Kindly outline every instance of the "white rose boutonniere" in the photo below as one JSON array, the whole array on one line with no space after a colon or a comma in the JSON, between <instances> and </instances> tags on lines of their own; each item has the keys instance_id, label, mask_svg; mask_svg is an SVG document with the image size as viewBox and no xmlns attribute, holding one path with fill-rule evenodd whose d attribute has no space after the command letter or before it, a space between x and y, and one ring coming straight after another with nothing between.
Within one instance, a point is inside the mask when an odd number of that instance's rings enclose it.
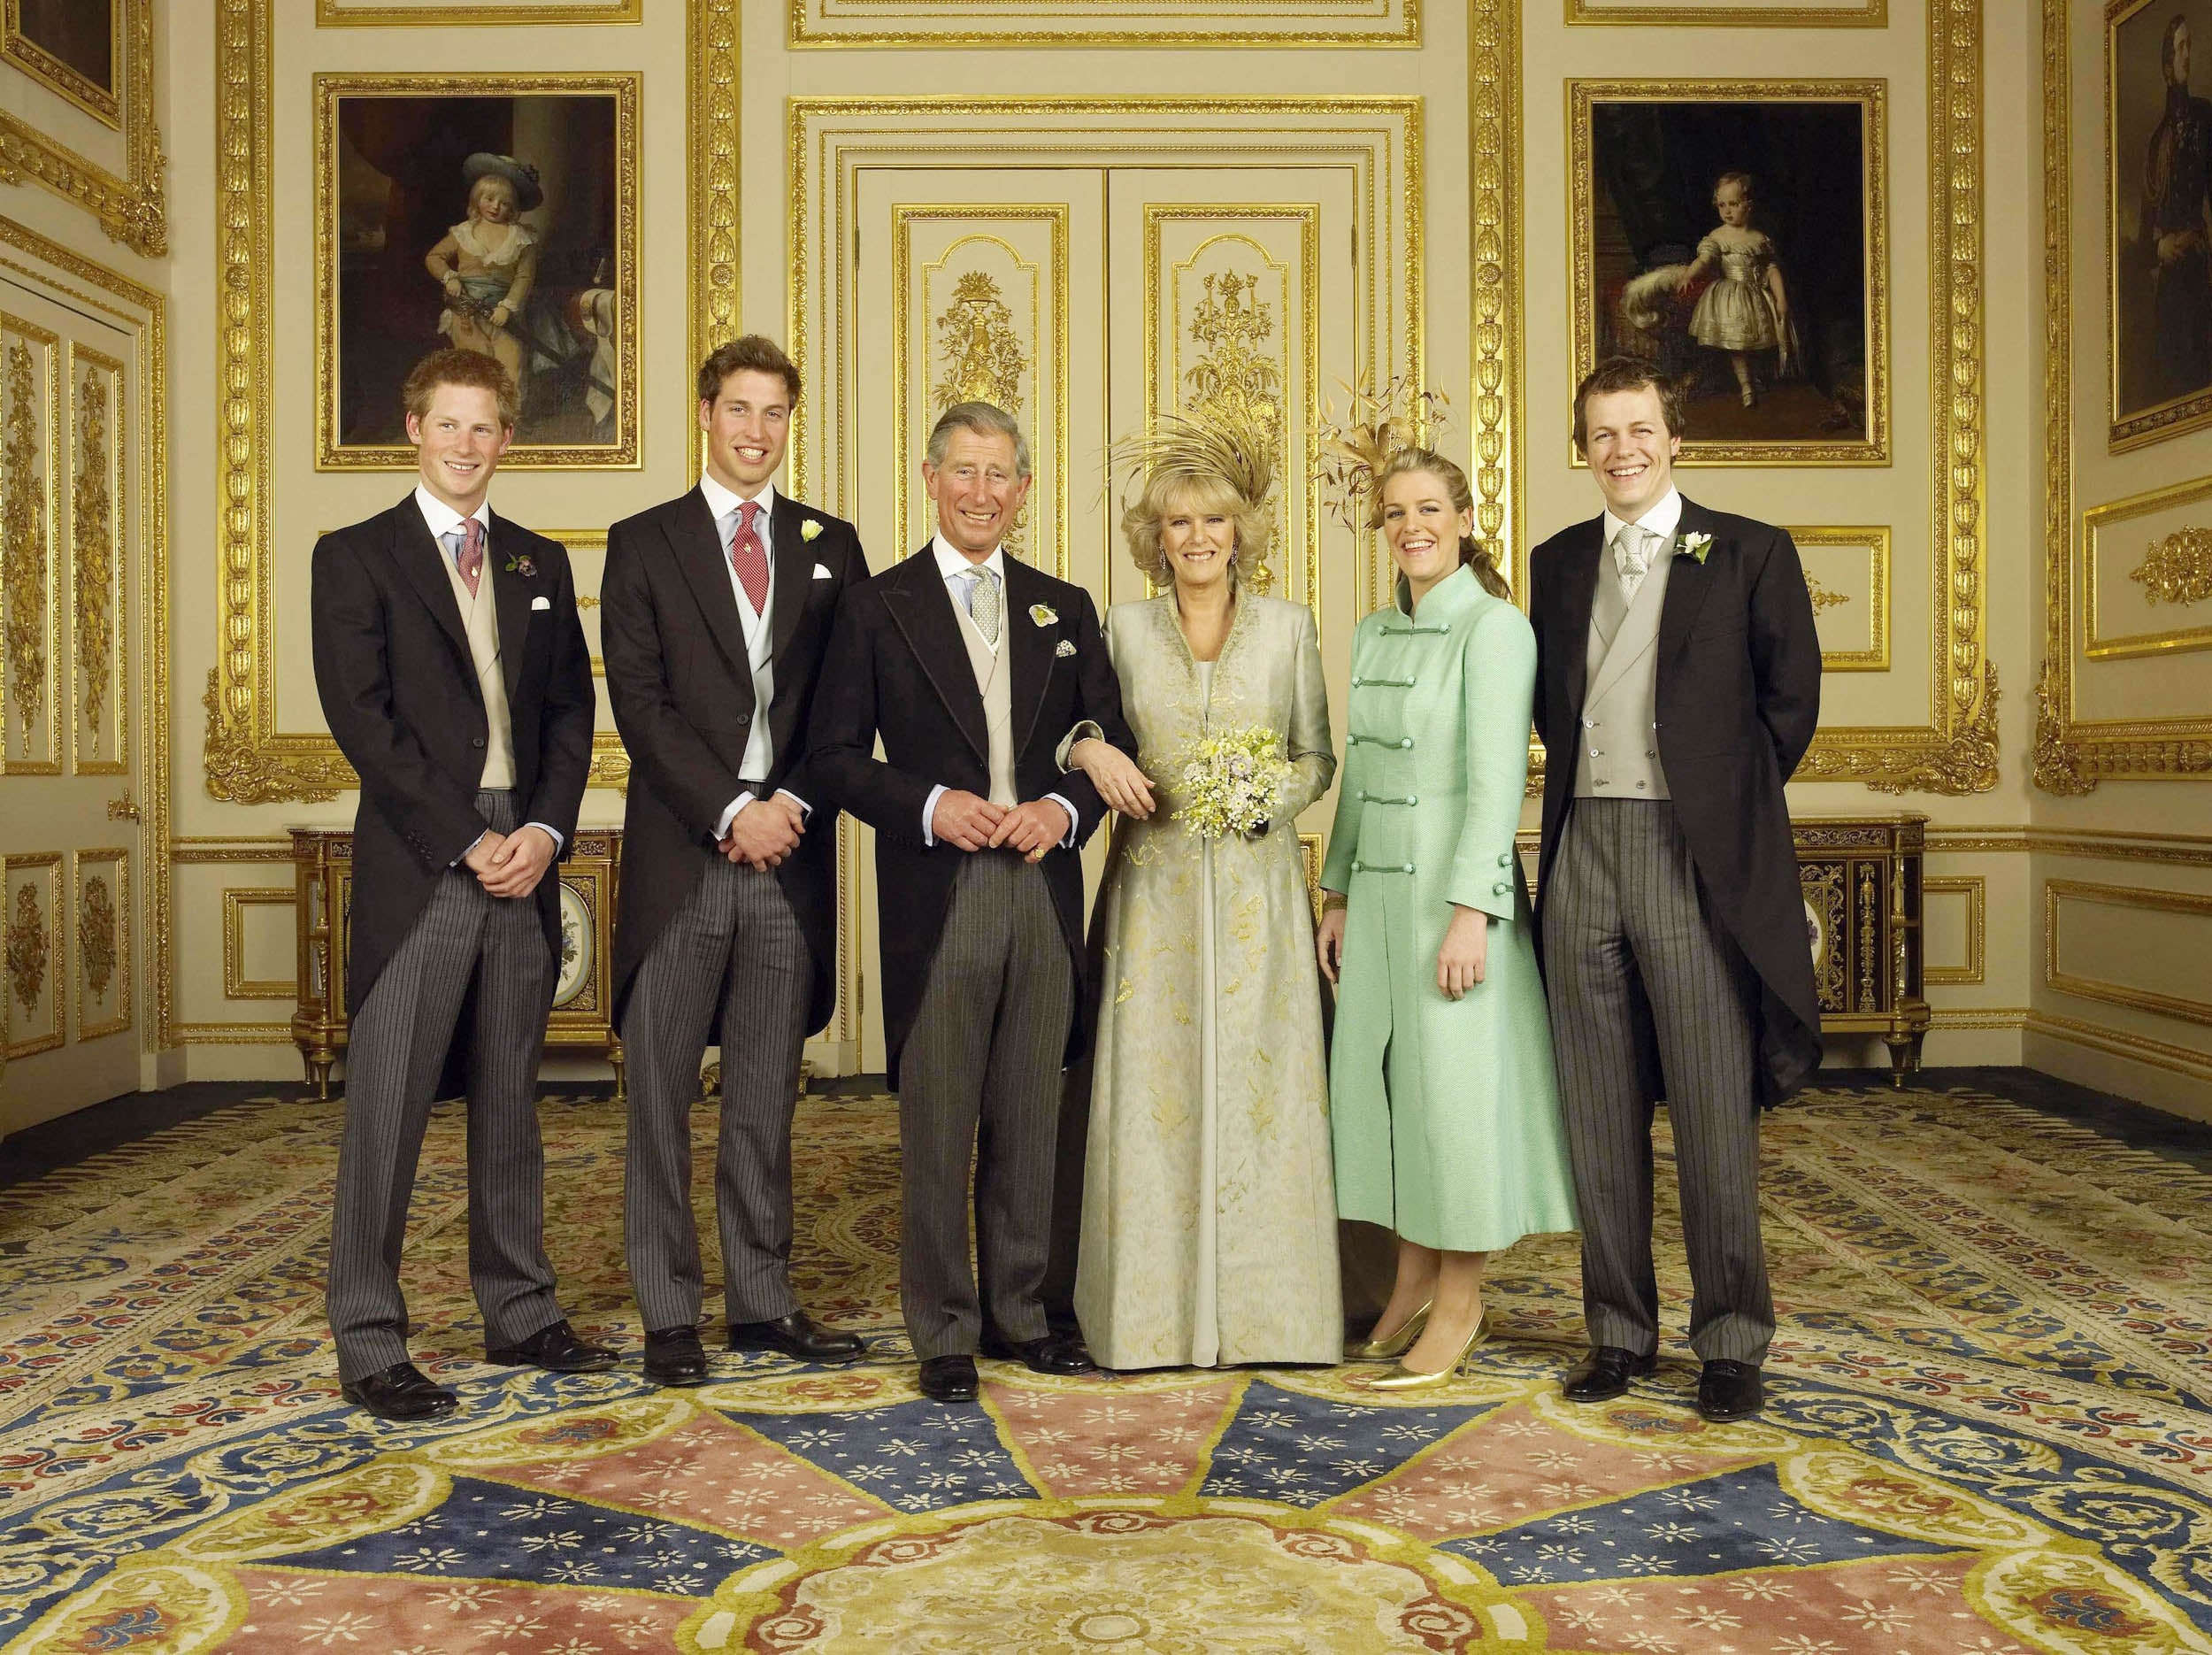
<instances>
[{"instance_id":1,"label":"white rose boutonniere","mask_svg":"<svg viewBox=\"0 0 2212 1655\"><path fill-rule=\"evenodd\" d=\"M1678 536L1676 547L1677 555L1686 557L1701 566L1706 561L1713 538L1709 533L1693 532Z\"/></svg>"},{"instance_id":2,"label":"white rose boutonniere","mask_svg":"<svg viewBox=\"0 0 2212 1655\"><path fill-rule=\"evenodd\" d=\"M810 518L803 521L800 531L802 541L809 543L818 537L823 531L823 525L819 520Z\"/></svg>"},{"instance_id":3,"label":"white rose boutonniere","mask_svg":"<svg viewBox=\"0 0 2212 1655\"><path fill-rule=\"evenodd\" d=\"M1057 623L1058 618L1056 612L1047 604L1038 604L1031 606L1028 612L1034 625L1040 627L1048 627Z\"/></svg>"}]
</instances>

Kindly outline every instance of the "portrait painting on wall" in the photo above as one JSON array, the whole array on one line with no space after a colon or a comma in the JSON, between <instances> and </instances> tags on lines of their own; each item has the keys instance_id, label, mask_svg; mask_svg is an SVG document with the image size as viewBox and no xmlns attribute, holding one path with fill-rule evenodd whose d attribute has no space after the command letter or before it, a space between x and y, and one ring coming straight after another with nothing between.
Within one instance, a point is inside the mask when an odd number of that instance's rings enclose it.
<instances>
[{"instance_id":1,"label":"portrait painting on wall","mask_svg":"<svg viewBox=\"0 0 2212 1655\"><path fill-rule=\"evenodd\" d=\"M2200 75L2193 58L2200 42L2212 54L2212 0L2139 0L2110 8L2107 21L2106 150L2112 170L2106 197L2110 238L2111 447L2126 450L2212 423L2212 101L2204 89L2212 80L2212 59Z\"/></svg>"},{"instance_id":2,"label":"portrait painting on wall","mask_svg":"<svg viewBox=\"0 0 2212 1655\"><path fill-rule=\"evenodd\" d=\"M449 345L490 353L514 374L520 399L508 466L633 467L638 464L636 325L637 77L566 74L511 78L318 77L320 114L317 201L319 467L411 467L399 389L413 362Z\"/></svg>"},{"instance_id":3,"label":"portrait painting on wall","mask_svg":"<svg viewBox=\"0 0 2212 1655\"><path fill-rule=\"evenodd\" d=\"M1622 353L1647 360L1686 387L1686 454L1711 463L1884 464L1888 453L1884 92L1879 81L1733 84L1572 82L1576 373L1603 358Z\"/></svg>"},{"instance_id":4,"label":"portrait painting on wall","mask_svg":"<svg viewBox=\"0 0 2212 1655\"><path fill-rule=\"evenodd\" d=\"M4 0L4 57L111 127L120 127L122 0Z\"/></svg>"}]
</instances>

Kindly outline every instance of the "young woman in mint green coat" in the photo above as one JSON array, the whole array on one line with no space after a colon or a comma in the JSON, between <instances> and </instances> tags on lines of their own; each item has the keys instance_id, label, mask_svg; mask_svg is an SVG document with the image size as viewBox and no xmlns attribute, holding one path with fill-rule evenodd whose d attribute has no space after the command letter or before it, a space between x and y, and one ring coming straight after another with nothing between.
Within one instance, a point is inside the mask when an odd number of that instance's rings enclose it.
<instances>
[{"instance_id":1,"label":"young woman in mint green coat","mask_svg":"<svg viewBox=\"0 0 2212 1655\"><path fill-rule=\"evenodd\" d=\"M1354 638L1346 761L1322 881L1329 900L1317 942L1323 972L1340 985L1329 1077L1339 1214L1391 1228L1398 1238L1398 1281L1372 1337L1351 1355L1403 1358L1396 1373L1371 1382L1375 1389L1417 1389L1447 1382L1482 1335L1481 1278L1486 1256L1527 1235L1574 1229L1577 1219L1529 903L1514 845L1525 790L1535 669L1534 635L1491 561L1472 541L1472 498L1463 473L1440 455L1417 448L1396 455L1377 480L1378 520L1399 574L1397 602L1363 620Z\"/></svg>"}]
</instances>

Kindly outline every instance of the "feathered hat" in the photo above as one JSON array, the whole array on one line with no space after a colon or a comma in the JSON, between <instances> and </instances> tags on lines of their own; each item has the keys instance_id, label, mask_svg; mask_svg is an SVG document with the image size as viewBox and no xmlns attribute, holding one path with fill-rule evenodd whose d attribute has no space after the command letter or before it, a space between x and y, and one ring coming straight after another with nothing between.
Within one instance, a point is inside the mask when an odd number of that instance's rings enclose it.
<instances>
[{"instance_id":1,"label":"feathered hat","mask_svg":"<svg viewBox=\"0 0 2212 1655\"><path fill-rule=\"evenodd\" d=\"M1155 480L1171 478L1225 484L1256 511L1264 509L1273 490L1277 436L1271 408L1240 401L1204 405L1194 412L1160 413L1148 431L1116 440L1108 450L1109 469L1127 467L1132 486L1140 490ZM1263 559L1249 572L1253 589L1264 593L1272 581Z\"/></svg>"}]
</instances>

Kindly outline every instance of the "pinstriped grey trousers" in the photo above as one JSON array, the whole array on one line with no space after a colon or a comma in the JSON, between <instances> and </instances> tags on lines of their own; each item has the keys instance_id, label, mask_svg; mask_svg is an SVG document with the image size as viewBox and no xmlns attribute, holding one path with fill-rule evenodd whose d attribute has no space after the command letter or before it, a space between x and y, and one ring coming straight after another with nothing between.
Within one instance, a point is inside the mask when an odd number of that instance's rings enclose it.
<instances>
[{"instance_id":1,"label":"pinstriped grey trousers","mask_svg":"<svg viewBox=\"0 0 2212 1655\"><path fill-rule=\"evenodd\" d=\"M557 975L534 900L493 898L465 867L443 873L426 907L375 982L349 1028L345 1082L346 1116L336 1182L326 1300L342 1380L349 1382L407 1359L408 1316L398 1278L409 1205L424 1133L447 1049L472 981L477 991L468 1054L467 1156L470 1275L490 1348L515 1345L561 1318L552 1268L543 1248L543 1157L534 1086ZM518 807L511 791L480 792L475 805L496 830L514 831Z\"/></svg>"},{"instance_id":2,"label":"pinstriped grey trousers","mask_svg":"<svg viewBox=\"0 0 2212 1655\"><path fill-rule=\"evenodd\" d=\"M650 1331L696 1325L702 1313L703 1274L690 1196L692 1106L698 1101L701 1063L717 1008L722 1014L722 1092L716 1170L716 1207L724 1270L726 1320L736 1323L776 1320L798 1308L787 1276L792 1238L791 1128L799 1089L811 956L778 875L738 866L717 854L641 966L623 1018L629 1132L625 1187L625 1251L643 1324Z\"/></svg>"},{"instance_id":3,"label":"pinstriped grey trousers","mask_svg":"<svg viewBox=\"0 0 2212 1655\"><path fill-rule=\"evenodd\" d=\"M986 851L964 855L928 976L900 1062L902 1157L902 1310L917 1359L977 1351L987 1310L993 1331L1010 1340L1035 1340L1048 1331L1041 1297L1049 1247L1063 1062L1073 1006L1072 968L1043 874L1014 851ZM976 1270L969 1263L969 1174L973 1152Z\"/></svg>"},{"instance_id":4,"label":"pinstriped grey trousers","mask_svg":"<svg viewBox=\"0 0 2212 1655\"><path fill-rule=\"evenodd\" d=\"M1756 1204L1760 1118L1755 1086L1758 986L1755 972L1709 907L1671 802L1576 797L1543 894L1544 962L1570 1153L1583 1221L1582 1267L1586 1318L1592 1343L1650 1354L1658 1342L1658 1305L1650 1240L1653 1199L1650 1127L1655 1096L1665 1097L1673 1131L1686 1248L1694 1286L1689 1339L1700 1359L1761 1363L1775 1327Z\"/></svg>"}]
</instances>

